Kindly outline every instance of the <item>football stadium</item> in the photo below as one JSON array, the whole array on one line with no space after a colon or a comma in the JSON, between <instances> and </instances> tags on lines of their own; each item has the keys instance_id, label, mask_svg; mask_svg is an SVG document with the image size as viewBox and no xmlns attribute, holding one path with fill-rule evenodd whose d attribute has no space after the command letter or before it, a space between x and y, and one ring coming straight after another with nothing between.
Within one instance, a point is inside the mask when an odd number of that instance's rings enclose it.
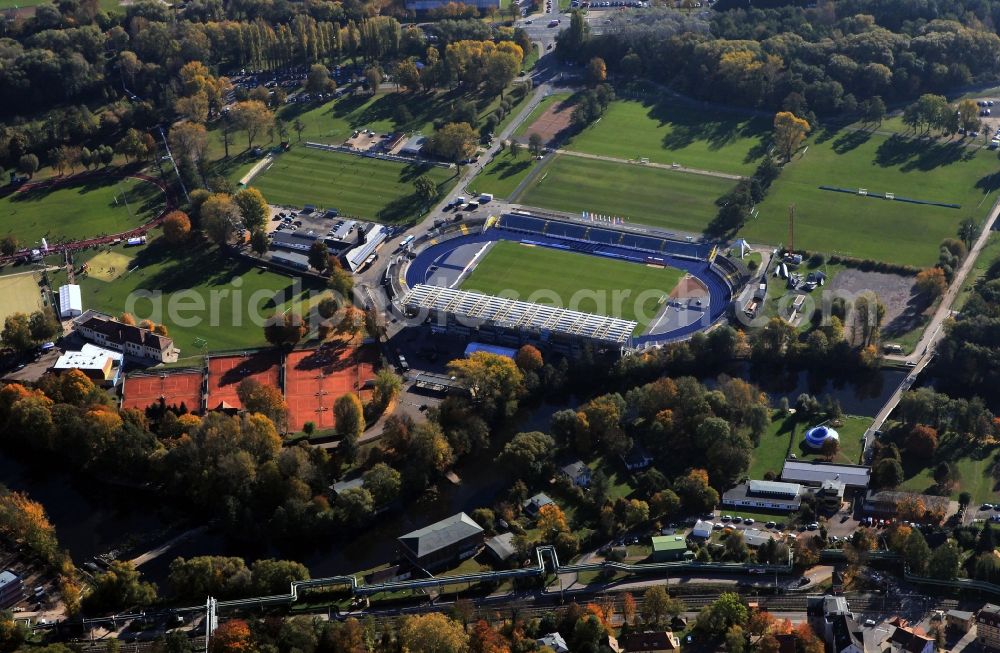
<instances>
[{"instance_id":1,"label":"football stadium","mask_svg":"<svg viewBox=\"0 0 1000 653\"><path fill-rule=\"evenodd\" d=\"M460 225L419 243L409 257L401 259L397 277L396 304L410 317L429 321L431 328L483 341L514 345L531 342L569 351L584 345L635 350L683 339L711 326L724 316L735 294L750 275L740 264L716 253L716 245L672 236L666 232L623 225L612 219L568 219L523 211L515 211L487 219L481 226Z\"/></svg>"}]
</instances>

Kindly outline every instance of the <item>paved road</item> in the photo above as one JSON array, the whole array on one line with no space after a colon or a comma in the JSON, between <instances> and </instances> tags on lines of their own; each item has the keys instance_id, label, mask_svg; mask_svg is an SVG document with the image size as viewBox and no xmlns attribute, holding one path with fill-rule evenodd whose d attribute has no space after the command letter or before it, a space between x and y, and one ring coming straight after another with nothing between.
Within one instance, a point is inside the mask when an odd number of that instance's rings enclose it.
<instances>
[{"instance_id":1,"label":"paved road","mask_svg":"<svg viewBox=\"0 0 1000 653\"><path fill-rule=\"evenodd\" d=\"M945 320L953 315L952 306L987 242L1000 214L1000 198L991 209L981 233L955 275L953 280L913 352L907 356L897 355L885 355L886 360L903 363L911 368L910 371L884 405L865 434L865 451L869 447L876 431L880 430L901 399L903 393L910 389L919 375L933 358L937 343L943 338L945 333L943 328Z\"/></svg>"}]
</instances>

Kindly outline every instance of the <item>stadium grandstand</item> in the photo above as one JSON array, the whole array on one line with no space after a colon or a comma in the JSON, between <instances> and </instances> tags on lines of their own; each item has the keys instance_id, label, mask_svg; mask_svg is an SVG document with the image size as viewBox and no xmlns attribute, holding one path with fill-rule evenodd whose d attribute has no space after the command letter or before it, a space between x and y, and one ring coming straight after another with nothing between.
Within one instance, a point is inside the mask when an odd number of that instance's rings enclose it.
<instances>
[{"instance_id":1,"label":"stadium grandstand","mask_svg":"<svg viewBox=\"0 0 1000 653\"><path fill-rule=\"evenodd\" d=\"M472 292L437 286L419 284L408 291L399 302L409 314L427 314L432 321L452 332L463 329L470 335L475 331L481 334L492 334L497 341L507 344L534 342L550 343L555 347L570 350L582 340L614 347L629 347L636 322Z\"/></svg>"}]
</instances>

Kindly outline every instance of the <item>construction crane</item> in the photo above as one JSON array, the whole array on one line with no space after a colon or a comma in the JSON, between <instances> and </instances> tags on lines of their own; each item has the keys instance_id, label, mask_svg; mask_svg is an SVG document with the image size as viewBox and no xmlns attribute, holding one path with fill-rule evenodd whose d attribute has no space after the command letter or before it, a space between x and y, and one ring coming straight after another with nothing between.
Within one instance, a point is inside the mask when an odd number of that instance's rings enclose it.
<instances>
[{"instance_id":1,"label":"construction crane","mask_svg":"<svg viewBox=\"0 0 1000 653\"><path fill-rule=\"evenodd\" d=\"M794 252L794 224L795 218L796 206L794 203L789 205L788 216L788 231L787 236L786 251L790 252Z\"/></svg>"}]
</instances>

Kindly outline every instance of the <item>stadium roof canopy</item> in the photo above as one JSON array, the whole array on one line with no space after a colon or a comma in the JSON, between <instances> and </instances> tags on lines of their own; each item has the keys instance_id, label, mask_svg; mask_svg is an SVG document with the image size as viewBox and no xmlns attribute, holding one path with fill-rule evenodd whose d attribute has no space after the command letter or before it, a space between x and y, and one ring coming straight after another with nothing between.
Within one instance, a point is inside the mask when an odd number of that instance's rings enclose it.
<instances>
[{"instance_id":1,"label":"stadium roof canopy","mask_svg":"<svg viewBox=\"0 0 1000 653\"><path fill-rule=\"evenodd\" d=\"M400 302L409 310L430 310L446 313L460 320L491 324L501 328L537 331L619 345L626 345L637 325L636 322L472 292L422 284L410 288Z\"/></svg>"}]
</instances>

